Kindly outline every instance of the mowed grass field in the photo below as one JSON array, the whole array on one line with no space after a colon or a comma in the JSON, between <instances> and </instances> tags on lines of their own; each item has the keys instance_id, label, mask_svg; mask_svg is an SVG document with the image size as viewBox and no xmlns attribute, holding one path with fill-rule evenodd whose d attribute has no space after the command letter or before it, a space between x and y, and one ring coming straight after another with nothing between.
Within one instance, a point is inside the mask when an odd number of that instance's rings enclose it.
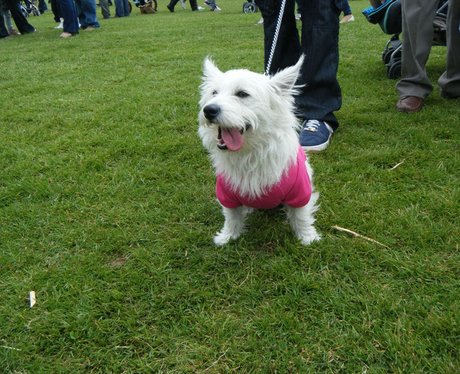
<instances>
[{"instance_id":1,"label":"mowed grass field","mask_svg":"<svg viewBox=\"0 0 460 374\"><path fill-rule=\"evenodd\" d=\"M248 230L239 240L217 249L211 239L224 221L214 195L214 174L197 134L197 115L202 62L208 54L222 70L241 67L263 72L263 29L256 24L261 14L243 14L239 0L220 0L221 13L177 9L173 15L167 11L165 0L159 0L159 13L141 16L136 8L128 18L101 20L101 29L61 41L50 13L29 19L39 32L0 41L0 371L7 373L272 373L460 373L460 228L460 119L460 101L442 99L435 82L444 69L446 48L434 46L427 68L436 87L421 112L408 116L395 111L395 81L387 79L381 57L388 36L359 13L369 2L352 1L356 22L341 26L339 79L343 93L343 105L337 116L341 124L326 152L310 155L320 196L317 226L324 239L305 248L295 239L281 209L251 215ZM334 225L353 231L378 243L334 229ZM29 291L36 291L36 305L29 307Z\"/></svg>"}]
</instances>

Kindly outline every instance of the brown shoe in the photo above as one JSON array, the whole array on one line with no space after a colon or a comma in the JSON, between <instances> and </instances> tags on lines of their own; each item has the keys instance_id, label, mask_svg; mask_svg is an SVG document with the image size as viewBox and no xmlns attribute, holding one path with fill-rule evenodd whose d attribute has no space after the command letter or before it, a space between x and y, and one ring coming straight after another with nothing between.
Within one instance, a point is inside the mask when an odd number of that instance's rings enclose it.
<instances>
[{"instance_id":1,"label":"brown shoe","mask_svg":"<svg viewBox=\"0 0 460 374\"><path fill-rule=\"evenodd\" d=\"M402 112L411 113L412 113L420 111L423 106L424 102L424 99L419 97L413 96L406 96L399 99L396 105L398 111Z\"/></svg>"}]
</instances>

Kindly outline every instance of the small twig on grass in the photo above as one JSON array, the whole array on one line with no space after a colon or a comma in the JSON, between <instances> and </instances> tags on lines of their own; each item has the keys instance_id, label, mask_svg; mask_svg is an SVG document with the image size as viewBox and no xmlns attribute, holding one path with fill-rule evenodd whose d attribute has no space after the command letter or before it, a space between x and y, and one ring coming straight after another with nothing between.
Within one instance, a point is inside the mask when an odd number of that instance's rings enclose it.
<instances>
[{"instance_id":1,"label":"small twig on grass","mask_svg":"<svg viewBox=\"0 0 460 374\"><path fill-rule=\"evenodd\" d=\"M402 160L402 161L398 163L392 167L391 166L390 170L394 170L395 169L401 165L406 161L404 160Z\"/></svg>"},{"instance_id":2,"label":"small twig on grass","mask_svg":"<svg viewBox=\"0 0 460 374\"><path fill-rule=\"evenodd\" d=\"M352 235L352 236L361 238L379 245L389 249L389 247L388 246L373 239L360 234L348 229L337 226L332 226L332 228L337 230L340 231L345 232Z\"/></svg>"}]
</instances>

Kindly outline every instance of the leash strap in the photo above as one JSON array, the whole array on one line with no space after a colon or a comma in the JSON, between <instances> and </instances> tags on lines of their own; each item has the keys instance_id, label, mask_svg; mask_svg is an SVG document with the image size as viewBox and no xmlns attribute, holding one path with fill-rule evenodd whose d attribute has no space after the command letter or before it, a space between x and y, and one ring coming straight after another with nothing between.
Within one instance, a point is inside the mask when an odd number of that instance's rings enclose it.
<instances>
[{"instance_id":1,"label":"leash strap","mask_svg":"<svg viewBox=\"0 0 460 374\"><path fill-rule=\"evenodd\" d=\"M282 0L275 30L275 32L271 47L266 69L265 74L265 75L269 76L270 74L270 70L275 51L278 40L281 25L284 13L286 2L286 0Z\"/></svg>"}]
</instances>

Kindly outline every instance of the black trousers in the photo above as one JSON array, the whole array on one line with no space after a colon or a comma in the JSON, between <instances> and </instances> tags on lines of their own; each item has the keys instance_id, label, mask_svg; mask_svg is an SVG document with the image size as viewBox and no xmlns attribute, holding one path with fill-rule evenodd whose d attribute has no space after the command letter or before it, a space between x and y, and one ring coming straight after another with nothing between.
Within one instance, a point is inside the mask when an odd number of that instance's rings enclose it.
<instances>
[{"instance_id":1,"label":"black trousers","mask_svg":"<svg viewBox=\"0 0 460 374\"><path fill-rule=\"evenodd\" d=\"M5 0L6 5L9 10L19 32L22 34L34 32L35 28L30 24L22 13L20 9L19 2L18 0Z\"/></svg>"},{"instance_id":2,"label":"black trousers","mask_svg":"<svg viewBox=\"0 0 460 374\"><path fill-rule=\"evenodd\" d=\"M339 36L339 19L340 11L334 0L298 0L298 10L301 15L302 28L299 34L295 17L295 0L286 0L286 3L277 43L275 47L269 73L272 74L281 69L296 64L301 54L305 54L305 60L297 83L305 86L295 100L298 116L304 119L313 119L327 121L334 130L339 126L334 112L340 109L342 101L341 90L337 78L339 58L338 40ZM281 0L256 0L264 20L264 41L265 67L266 69L272 50L276 27L280 12Z\"/></svg>"}]
</instances>

